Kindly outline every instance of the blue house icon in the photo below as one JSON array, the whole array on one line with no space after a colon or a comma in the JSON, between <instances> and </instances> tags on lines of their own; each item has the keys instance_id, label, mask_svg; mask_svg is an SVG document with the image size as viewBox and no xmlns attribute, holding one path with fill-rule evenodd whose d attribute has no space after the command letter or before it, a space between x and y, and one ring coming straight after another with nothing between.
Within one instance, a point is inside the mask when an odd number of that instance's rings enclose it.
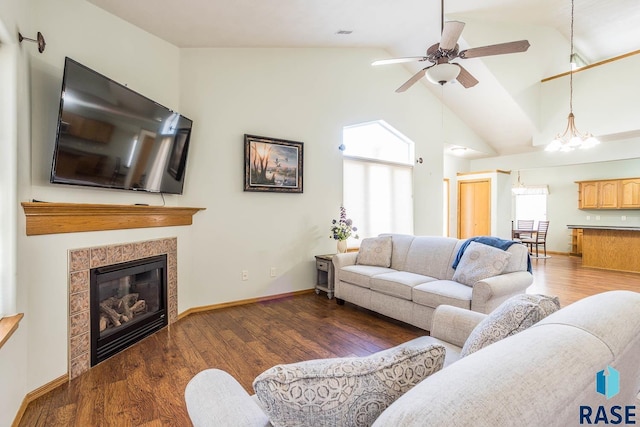
<instances>
[{"instance_id":1,"label":"blue house icon","mask_svg":"<svg viewBox=\"0 0 640 427\"><path fill-rule=\"evenodd\" d=\"M596 373L596 391L601 394L605 396L609 399L613 397L619 393L620 389L620 376L618 371L610 366L607 366L606 370L602 370Z\"/></svg>"}]
</instances>

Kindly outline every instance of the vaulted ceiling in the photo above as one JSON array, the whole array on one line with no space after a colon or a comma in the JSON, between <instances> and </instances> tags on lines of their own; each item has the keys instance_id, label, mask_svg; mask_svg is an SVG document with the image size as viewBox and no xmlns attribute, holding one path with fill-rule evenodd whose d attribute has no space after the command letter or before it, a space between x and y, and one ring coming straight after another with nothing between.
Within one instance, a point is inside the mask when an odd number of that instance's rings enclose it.
<instances>
[{"instance_id":1,"label":"vaulted ceiling","mask_svg":"<svg viewBox=\"0 0 640 427\"><path fill-rule=\"evenodd\" d=\"M318 0L184 0L87 0L99 7L179 47L371 47L385 49L390 56L422 56L429 46L439 41L441 4L439 0ZM527 106L529 93L542 78L568 71L571 1L563 0L446 0L444 6L445 20L458 20L466 23L460 42L460 49L524 39L530 40L531 46L527 52L480 59L466 59L462 64L481 82L473 88L465 89L459 84L446 85L444 89L423 79L423 83L473 130L488 145L478 155L501 155L537 150L531 143L531 136L536 130L536 119ZM640 49L640 2L636 0L575 0L575 49L589 64ZM391 66L406 67L412 73L424 67L424 63Z\"/></svg>"}]
</instances>

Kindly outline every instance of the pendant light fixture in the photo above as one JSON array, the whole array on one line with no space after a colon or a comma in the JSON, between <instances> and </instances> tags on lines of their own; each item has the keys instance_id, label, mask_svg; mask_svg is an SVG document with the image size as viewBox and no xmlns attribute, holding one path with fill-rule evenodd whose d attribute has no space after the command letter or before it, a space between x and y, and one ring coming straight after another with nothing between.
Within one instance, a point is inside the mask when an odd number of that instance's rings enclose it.
<instances>
[{"instance_id":1,"label":"pendant light fixture","mask_svg":"<svg viewBox=\"0 0 640 427\"><path fill-rule=\"evenodd\" d=\"M572 65L569 72L570 82L570 103L569 101L570 111L567 126L562 134L558 134L552 142L546 146L545 150L553 152L557 151L561 151L565 152L572 151L578 148L583 149L587 149L599 144L599 141L590 133L580 133L577 129L575 123L575 117L572 110L573 92L573 78L574 68ZM571 0L571 18L570 41L571 48L570 61L573 61L575 57L574 48L574 0Z\"/></svg>"},{"instance_id":2,"label":"pendant light fixture","mask_svg":"<svg viewBox=\"0 0 640 427\"><path fill-rule=\"evenodd\" d=\"M512 193L515 195L522 195L526 192L526 188L524 184L521 180L520 173L520 171L518 171L517 176L517 182L512 188Z\"/></svg>"}]
</instances>

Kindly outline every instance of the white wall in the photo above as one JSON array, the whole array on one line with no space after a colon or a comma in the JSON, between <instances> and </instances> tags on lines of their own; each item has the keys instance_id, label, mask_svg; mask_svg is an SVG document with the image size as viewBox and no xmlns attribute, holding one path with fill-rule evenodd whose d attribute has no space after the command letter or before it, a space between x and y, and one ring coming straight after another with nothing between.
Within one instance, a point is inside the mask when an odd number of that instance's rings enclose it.
<instances>
[{"instance_id":1,"label":"white wall","mask_svg":"<svg viewBox=\"0 0 640 427\"><path fill-rule=\"evenodd\" d=\"M599 66L574 73L573 78L573 110L578 130L582 132L590 132L597 136L608 135L639 130L637 117L640 112L638 100L640 96L640 85L633 83L637 77L637 70L640 65L640 55L634 55ZM547 145L555 135L563 131L566 126L569 112L569 76L540 83L540 101L541 132L533 138L533 145Z\"/></svg>"},{"instance_id":2,"label":"white wall","mask_svg":"<svg viewBox=\"0 0 640 427\"><path fill-rule=\"evenodd\" d=\"M82 0L12 0L0 4L0 14L10 34L18 27L29 35L41 30L49 43L41 56L31 43L19 47L30 69L30 97L19 87L18 100L18 198L21 202L32 198L59 202L138 203L161 204L160 196L50 185L48 181L64 56L68 56L192 118L194 125L184 196L167 197L167 204L206 207L205 211L195 214L193 226L31 237L24 236L25 222L21 208L17 211L18 309L27 314L17 333L0 352L0 377L17 379L17 385L0 384L0 396L13 395L1 408L0 425L12 418L23 395L67 372L67 250L75 248L171 236L178 236L179 312L194 307L311 288L314 282L313 255L335 251L335 242L328 238L329 221L337 216L342 197L342 159L339 149L343 126L383 119L416 143L416 156L425 160L414 168L415 234L442 234L442 176L454 177L457 170L513 169L465 161L449 163L442 161L442 107L425 86L417 85L402 95L393 91L411 75L401 67L369 67L370 61L389 55L376 49L179 49L144 32ZM243 138L246 133L303 141L305 153L303 194L243 193ZM465 126L455 125L446 134L448 142L473 135ZM594 178L595 169L575 167L569 180ZM552 191L570 191L567 177L558 176L557 184L549 181ZM579 212L572 217L552 219L552 224L580 220ZM531 176L524 170L522 179L534 181L550 172ZM456 180L451 180L452 203L455 207ZM249 270L249 281L241 281L240 270ZM5 373L6 362L15 363L16 369ZM276 267L277 278L269 278L269 267ZM563 236L552 244L559 246Z\"/></svg>"},{"instance_id":3,"label":"white wall","mask_svg":"<svg viewBox=\"0 0 640 427\"><path fill-rule=\"evenodd\" d=\"M47 41L46 51L40 55L34 44L24 43L20 48L29 58L30 98L23 98L24 105L18 109L18 117L30 117L30 137L19 140L18 153L18 200L23 201L34 199L56 202L77 202L122 204L137 203L161 204L160 196L104 190L92 190L49 184L48 177L53 149L64 59L68 56L172 108L179 108L179 52L177 48L150 35L82 0L32 0L25 21L15 23L30 32L42 31ZM80 233L28 237L24 234L25 220L23 212L19 208L17 225L18 241L18 288L25 291L26 301L20 309L26 312L22 327L27 331L26 374L26 390L31 391L67 373L67 332L68 328L67 273L67 253L69 249L171 236L178 236L179 282L188 282L190 269L189 227L178 227L108 232ZM168 198L168 204L181 204L178 198ZM179 310L185 309L179 292ZM17 393L21 400L25 393Z\"/></svg>"},{"instance_id":4,"label":"white wall","mask_svg":"<svg viewBox=\"0 0 640 427\"><path fill-rule=\"evenodd\" d=\"M64 60L66 55L195 120L184 196L166 196L169 205L206 207L196 215L192 226L26 237L23 209L17 210L17 241L18 309L26 314L17 333L1 351L0 362L21 360L5 378L21 378L14 386L0 386L0 394L13 396L2 416L11 421L25 394L67 373L67 255L69 249L173 236L178 236L179 312L193 307L311 288L314 282L313 255L335 251L335 242L328 238L329 221L337 216L342 197L342 159L339 149L343 126L382 118L416 142L416 156L426 160L415 168L414 185L416 234L441 234L442 149L441 106L427 89L418 85L408 93L397 95L393 90L410 76L403 68L374 69L368 64L387 53L369 49L192 49L180 50L82 0L13 0L0 10L12 25L30 34L41 30L47 40L46 52L40 55L34 45L23 43L25 91L18 93L17 191L19 202L34 199L58 202L99 203L162 203L157 195L53 185L48 183ZM250 133L305 142L304 194L243 193L243 133ZM249 281L240 281L240 270L249 270ZM268 276L272 265L278 272L276 279ZM460 132L470 134L462 125Z\"/></svg>"},{"instance_id":5,"label":"white wall","mask_svg":"<svg viewBox=\"0 0 640 427\"><path fill-rule=\"evenodd\" d=\"M202 223L192 241L194 247L192 281L193 288L188 305L195 306L311 288L315 281L313 255L335 252L335 241L329 239L330 221L337 217L342 199L342 156L339 150L343 126L383 119L416 143L416 156L426 160L414 168L415 234L441 234L442 139L440 134L441 110L439 102L423 87L416 85L411 91L401 95L393 92L395 88L409 77L402 68L375 69L369 66L373 59L385 56L385 52L371 49L183 49L182 54L181 85L181 103L184 113L193 118L195 123L192 147L190 152L191 182L199 190L186 193L188 204L208 207L201 215ZM243 192L243 137L245 133L304 142L304 194L287 194ZM249 281L241 281L241 270L249 270ZM269 278L270 267L276 267L279 277Z\"/></svg>"},{"instance_id":6,"label":"white wall","mask_svg":"<svg viewBox=\"0 0 640 427\"><path fill-rule=\"evenodd\" d=\"M19 140L24 140L25 135L19 132L19 122L18 107L28 105L25 99L26 93L27 71L25 58L19 51L16 27L21 17L26 16L28 9L27 2L0 2L0 189L0 266L0 279L3 285L13 286L19 278L17 274L16 232L15 225L18 212L17 193L17 148ZM28 391L26 378L27 374L27 326L24 320L16 331L0 350L0 426L11 425L24 396ZM17 286L14 292L5 292L4 296L9 301L6 314L26 311L26 288Z\"/></svg>"}]
</instances>

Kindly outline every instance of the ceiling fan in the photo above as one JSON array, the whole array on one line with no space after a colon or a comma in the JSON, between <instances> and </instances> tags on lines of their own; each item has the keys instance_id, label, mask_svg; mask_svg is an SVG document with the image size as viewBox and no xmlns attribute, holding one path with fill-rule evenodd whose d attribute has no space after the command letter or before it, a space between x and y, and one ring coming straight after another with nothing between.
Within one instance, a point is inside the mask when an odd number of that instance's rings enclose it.
<instances>
[{"instance_id":1,"label":"ceiling fan","mask_svg":"<svg viewBox=\"0 0 640 427\"><path fill-rule=\"evenodd\" d=\"M443 85L455 79L466 88L474 87L478 82L461 64L448 62L455 59L466 59L521 52L526 51L530 45L527 40L522 40L468 49L460 51L457 42L463 30L465 23L457 21L444 22L444 0L441 0L441 40L427 49L425 56L406 57L380 60L373 62L373 66L411 62L422 62L426 61L433 63L417 72L406 82L395 91L399 93L405 91L426 75L431 82Z\"/></svg>"}]
</instances>

